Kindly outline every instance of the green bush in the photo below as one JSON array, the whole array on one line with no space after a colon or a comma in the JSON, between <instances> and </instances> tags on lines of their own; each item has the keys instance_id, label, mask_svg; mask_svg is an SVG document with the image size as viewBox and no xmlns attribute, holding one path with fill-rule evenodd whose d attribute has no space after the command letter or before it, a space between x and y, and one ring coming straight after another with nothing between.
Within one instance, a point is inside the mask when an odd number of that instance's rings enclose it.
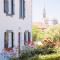
<instances>
[{"instance_id":1,"label":"green bush","mask_svg":"<svg viewBox=\"0 0 60 60\"><path fill-rule=\"evenodd\" d=\"M60 60L60 54L51 54L47 55L39 55L31 58L28 60Z\"/></svg>"},{"instance_id":2,"label":"green bush","mask_svg":"<svg viewBox=\"0 0 60 60\"><path fill-rule=\"evenodd\" d=\"M55 53L57 54L53 54L43 55L36 55L33 57L27 58L29 59L24 59L25 60L60 60L60 54L59 54ZM19 58L13 58L10 60L19 60L17 59ZM18 59L20 60L24 60L22 59Z\"/></svg>"},{"instance_id":3,"label":"green bush","mask_svg":"<svg viewBox=\"0 0 60 60\"><path fill-rule=\"evenodd\" d=\"M49 46L44 47L46 48L42 48L31 50L26 51L21 54L20 53L19 60L28 60L28 59L33 57L35 60L40 58L34 57L34 56L41 54L42 55L50 54L56 52L51 48L49 48ZM11 60L17 60L19 58L14 58L16 57L9 59Z\"/></svg>"},{"instance_id":4,"label":"green bush","mask_svg":"<svg viewBox=\"0 0 60 60\"><path fill-rule=\"evenodd\" d=\"M45 31L40 31L37 36L37 40L43 40L45 35Z\"/></svg>"},{"instance_id":5,"label":"green bush","mask_svg":"<svg viewBox=\"0 0 60 60\"><path fill-rule=\"evenodd\" d=\"M18 60L18 58L14 57L12 57L8 60Z\"/></svg>"}]
</instances>

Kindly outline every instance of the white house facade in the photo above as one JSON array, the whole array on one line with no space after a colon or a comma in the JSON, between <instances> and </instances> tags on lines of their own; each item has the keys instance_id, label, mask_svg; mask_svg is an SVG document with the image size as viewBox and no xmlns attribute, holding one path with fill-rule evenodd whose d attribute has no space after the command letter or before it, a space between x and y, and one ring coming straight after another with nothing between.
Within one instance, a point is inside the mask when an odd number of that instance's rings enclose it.
<instances>
[{"instance_id":1,"label":"white house facade","mask_svg":"<svg viewBox=\"0 0 60 60\"><path fill-rule=\"evenodd\" d=\"M29 43L32 39L32 32L31 34L32 28L32 0L0 0L0 52L5 48L11 48L18 47L19 46L22 51L23 47L24 46L25 46L26 41L29 45Z\"/></svg>"}]
</instances>

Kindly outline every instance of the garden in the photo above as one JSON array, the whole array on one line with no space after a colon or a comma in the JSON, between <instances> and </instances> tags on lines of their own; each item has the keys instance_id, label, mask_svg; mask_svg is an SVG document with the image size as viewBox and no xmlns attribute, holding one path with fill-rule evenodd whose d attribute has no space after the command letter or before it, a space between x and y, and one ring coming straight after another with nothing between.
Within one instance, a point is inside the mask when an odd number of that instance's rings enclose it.
<instances>
[{"instance_id":1,"label":"garden","mask_svg":"<svg viewBox=\"0 0 60 60\"><path fill-rule=\"evenodd\" d=\"M20 54L19 53L19 57L18 58L14 56L15 57L10 58L10 60L60 60L60 25L58 24L50 26L42 31L43 30L38 30L34 25L32 28L32 37L33 41L31 42L33 42L35 46L33 49L31 46L27 46L26 50L24 51ZM41 43L38 43L39 42Z\"/></svg>"}]
</instances>

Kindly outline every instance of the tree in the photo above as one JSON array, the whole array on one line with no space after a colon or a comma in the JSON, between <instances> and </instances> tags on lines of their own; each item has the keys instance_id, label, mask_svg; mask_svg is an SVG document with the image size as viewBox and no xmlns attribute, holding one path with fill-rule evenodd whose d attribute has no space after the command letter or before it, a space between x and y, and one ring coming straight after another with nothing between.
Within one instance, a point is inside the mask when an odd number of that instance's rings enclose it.
<instances>
[{"instance_id":1,"label":"tree","mask_svg":"<svg viewBox=\"0 0 60 60\"><path fill-rule=\"evenodd\" d=\"M46 30L46 32L45 36L46 36L52 40L55 41L60 40L60 24L56 24L56 25L49 26Z\"/></svg>"},{"instance_id":2,"label":"tree","mask_svg":"<svg viewBox=\"0 0 60 60\"><path fill-rule=\"evenodd\" d=\"M35 41L36 41L37 36L38 32L38 30L36 26L32 26L32 40Z\"/></svg>"},{"instance_id":3,"label":"tree","mask_svg":"<svg viewBox=\"0 0 60 60\"><path fill-rule=\"evenodd\" d=\"M46 32L41 30L43 29L38 29L38 27L33 25L32 28L32 37L33 41L39 40L43 40L45 33Z\"/></svg>"}]
</instances>

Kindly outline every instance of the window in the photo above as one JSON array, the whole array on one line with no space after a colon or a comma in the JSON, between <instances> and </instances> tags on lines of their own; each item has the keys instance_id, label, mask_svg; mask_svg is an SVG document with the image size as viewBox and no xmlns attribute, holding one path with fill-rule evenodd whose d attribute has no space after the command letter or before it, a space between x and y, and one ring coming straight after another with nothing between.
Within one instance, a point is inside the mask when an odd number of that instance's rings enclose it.
<instances>
[{"instance_id":1,"label":"window","mask_svg":"<svg viewBox=\"0 0 60 60\"><path fill-rule=\"evenodd\" d=\"M28 44L28 31L25 31L24 34L24 43L25 45Z\"/></svg>"},{"instance_id":2,"label":"window","mask_svg":"<svg viewBox=\"0 0 60 60\"><path fill-rule=\"evenodd\" d=\"M13 48L13 32L11 31L6 31L8 32L4 32L4 48Z\"/></svg>"},{"instance_id":3,"label":"window","mask_svg":"<svg viewBox=\"0 0 60 60\"><path fill-rule=\"evenodd\" d=\"M20 3L19 10L19 17L24 19L25 15L25 0L20 0L19 5Z\"/></svg>"},{"instance_id":4,"label":"window","mask_svg":"<svg viewBox=\"0 0 60 60\"><path fill-rule=\"evenodd\" d=\"M4 0L4 14L5 12L7 16L12 16L14 13L14 0Z\"/></svg>"},{"instance_id":5,"label":"window","mask_svg":"<svg viewBox=\"0 0 60 60\"><path fill-rule=\"evenodd\" d=\"M24 34L24 42L25 46L26 44L30 44L31 38L31 33L29 31L25 31Z\"/></svg>"}]
</instances>

